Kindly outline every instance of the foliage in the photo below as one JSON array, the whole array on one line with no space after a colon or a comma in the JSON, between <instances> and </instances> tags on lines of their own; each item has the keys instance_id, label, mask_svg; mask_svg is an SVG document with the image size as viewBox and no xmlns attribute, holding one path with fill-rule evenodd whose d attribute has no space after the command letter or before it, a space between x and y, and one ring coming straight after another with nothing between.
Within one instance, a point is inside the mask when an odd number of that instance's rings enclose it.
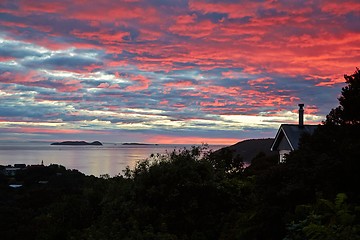
<instances>
[{"instance_id":1,"label":"foliage","mask_svg":"<svg viewBox=\"0 0 360 240\"><path fill-rule=\"evenodd\" d=\"M208 154L206 159L210 162L213 168L216 172L221 174L225 174L228 176L237 176L242 174L244 170L244 164L243 160L241 156L237 155L234 156L233 152L229 149L228 148L224 148L215 152Z\"/></svg>"},{"instance_id":2,"label":"foliage","mask_svg":"<svg viewBox=\"0 0 360 240\"><path fill-rule=\"evenodd\" d=\"M343 193L338 193L334 202L321 198L317 200L316 204L312 205L301 205L297 206L296 211L297 215L301 218L296 222L292 222L288 227L288 233L284 240L295 240L299 239L304 240L308 239L313 240L340 239L338 240L347 239L354 239L352 240L360 239L360 225L359 221L360 213L360 207L358 206L349 205L346 203L347 195Z\"/></svg>"},{"instance_id":3,"label":"foliage","mask_svg":"<svg viewBox=\"0 0 360 240\"><path fill-rule=\"evenodd\" d=\"M347 85L342 88L341 96L338 99L340 104L341 105L334 109L332 109L326 118L325 124L332 125L349 125L360 124L360 71L357 67L357 69L353 75L344 75Z\"/></svg>"},{"instance_id":4,"label":"foliage","mask_svg":"<svg viewBox=\"0 0 360 240\"><path fill-rule=\"evenodd\" d=\"M251 165L249 166L244 170L246 175L258 175L267 170L277 165L279 160L277 159L279 158L277 154L276 156L275 154L271 156L266 155L264 152L259 152L253 159L252 158Z\"/></svg>"},{"instance_id":5,"label":"foliage","mask_svg":"<svg viewBox=\"0 0 360 240\"><path fill-rule=\"evenodd\" d=\"M174 151L163 155L153 155L148 159L137 164L134 170L127 169L123 178L113 179L117 183L111 186L111 190L106 194L103 202L104 210L102 220L92 228L88 235L99 236L107 236L106 239L111 239L115 236L131 239L218 239L224 226L223 219L225 219L231 210L236 209L242 196L240 195L242 186L238 181L231 180L226 176L234 174L233 167L233 161L222 159L219 153L215 154L207 151L204 147L192 147L194 148ZM215 159L221 159L221 164L215 164ZM226 154L222 157L233 157Z\"/></svg>"},{"instance_id":6,"label":"foliage","mask_svg":"<svg viewBox=\"0 0 360 240\"><path fill-rule=\"evenodd\" d=\"M156 154L145 160L138 163L134 169L127 169L124 174L112 178L107 175L97 178L84 175L76 171L67 170L62 167L45 167L30 169L18 175L17 180L27 183L25 188L17 190L5 189L1 194L6 201L0 201L0 213L8 222L0 227L3 233L4 239L11 239L13 235L17 239L219 239L225 229L231 229L230 221L249 193L249 184L242 180L243 165L240 158L234 157L229 151L212 152L203 147L176 150L163 155ZM39 185L39 180L47 180L47 184Z\"/></svg>"}]
</instances>

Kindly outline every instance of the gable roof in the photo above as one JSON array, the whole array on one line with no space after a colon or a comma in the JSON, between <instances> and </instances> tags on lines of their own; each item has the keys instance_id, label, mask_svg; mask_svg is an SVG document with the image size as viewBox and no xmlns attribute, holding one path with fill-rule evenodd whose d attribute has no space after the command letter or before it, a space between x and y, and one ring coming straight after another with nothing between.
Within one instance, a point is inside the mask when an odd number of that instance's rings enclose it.
<instances>
[{"instance_id":1,"label":"gable roof","mask_svg":"<svg viewBox=\"0 0 360 240\"><path fill-rule=\"evenodd\" d=\"M275 151L278 150L279 145L284 138L285 138L291 148L291 150L297 150L299 145L299 141L302 135L305 134L312 134L314 131L318 126L316 125L306 125L300 126L297 124L282 124L279 129L277 133L274 141L271 147L271 151Z\"/></svg>"}]
</instances>

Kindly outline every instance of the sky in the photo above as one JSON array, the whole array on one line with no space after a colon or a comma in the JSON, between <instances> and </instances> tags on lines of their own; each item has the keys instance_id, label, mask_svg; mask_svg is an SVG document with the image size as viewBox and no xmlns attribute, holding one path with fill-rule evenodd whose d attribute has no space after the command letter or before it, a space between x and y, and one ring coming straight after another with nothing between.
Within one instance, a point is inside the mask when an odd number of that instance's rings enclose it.
<instances>
[{"instance_id":1,"label":"sky","mask_svg":"<svg viewBox=\"0 0 360 240\"><path fill-rule=\"evenodd\" d=\"M180 143L197 144L201 143L230 145L245 139L274 137L281 123L298 123L298 103L305 103L305 124L320 124L330 110L338 105L338 98L344 83L344 74L352 75L360 64L360 2L356 0L296 0L292 1L278 0L117 0L66 0L56 1L0 0L0 141L48 141L79 140L111 142Z\"/></svg>"}]
</instances>

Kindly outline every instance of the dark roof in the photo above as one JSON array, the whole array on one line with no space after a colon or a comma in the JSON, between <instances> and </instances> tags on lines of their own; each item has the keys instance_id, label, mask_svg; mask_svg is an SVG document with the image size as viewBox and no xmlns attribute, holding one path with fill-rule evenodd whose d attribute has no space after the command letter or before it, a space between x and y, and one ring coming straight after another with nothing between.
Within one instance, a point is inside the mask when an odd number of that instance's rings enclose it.
<instances>
[{"instance_id":1,"label":"dark roof","mask_svg":"<svg viewBox=\"0 0 360 240\"><path fill-rule=\"evenodd\" d=\"M291 148L291 150L297 150L299 145L299 141L302 135L305 134L312 134L314 131L318 126L319 125L306 125L300 126L297 124L282 124L279 129L277 133L274 141L271 147L271 150L274 151L278 150L279 144L280 144L282 139L285 138L289 144Z\"/></svg>"}]
</instances>

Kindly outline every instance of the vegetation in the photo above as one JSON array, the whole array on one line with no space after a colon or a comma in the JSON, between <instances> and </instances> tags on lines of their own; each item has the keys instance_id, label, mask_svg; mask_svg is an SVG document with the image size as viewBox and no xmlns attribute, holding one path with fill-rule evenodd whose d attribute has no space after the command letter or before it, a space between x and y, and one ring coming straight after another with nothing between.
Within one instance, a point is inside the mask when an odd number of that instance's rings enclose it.
<instances>
[{"instance_id":1,"label":"vegetation","mask_svg":"<svg viewBox=\"0 0 360 240\"><path fill-rule=\"evenodd\" d=\"M204 147L195 147L171 152L164 155L152 155L146 160L138 163L134 169L128 169L121 175L112 178L106 175L99 178L84 175L79 172L56 165L45 167L26 168L14 177L0 176L0 223L1 239L175 239L284 239L288 240L309 239L360 239L360 189L357 185L360 181L360 142L359 138L360 130L358 114L359 108L352 108L350 103L358 104L360 79L358 69L353 76L345 76L348 85L343 89L339 107L331 111L323 125L311 136L304 136L301 142L300 149L291 153L283 164L278 164L276 158L260 153L254 158L251 167L244 168L242 158L234 155L228 148L213 153ZM23 183L23 188L12 189L7 186L12 182Z\"/></svg>"},{"instance_id":2,"label":"vegetation","mask_svg":"<svg viewBox=\"0 0 360 240\"><path fill-rule=\"evenodd\" d=\"M353 75L344 75L347 85L342 90L341 95L338 99L340 104L337 108L331 110L331 112L327 115L326 119L325 124L330 125L360 125L360 71L357 67L357 69Z\"/></svg>"}]
</instances>

